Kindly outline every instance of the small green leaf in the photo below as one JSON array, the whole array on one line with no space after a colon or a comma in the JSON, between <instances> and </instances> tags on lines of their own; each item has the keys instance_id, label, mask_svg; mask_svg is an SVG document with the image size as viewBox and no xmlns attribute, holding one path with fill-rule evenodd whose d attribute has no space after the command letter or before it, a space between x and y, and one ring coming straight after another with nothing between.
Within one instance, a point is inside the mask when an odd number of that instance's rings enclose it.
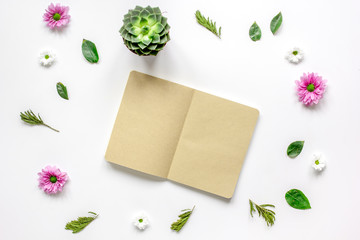
<instances>
[{"instance_id":1,"label":"small green leaf","mask_svg":"<svg viewBox=\"0 0 360 240\"><path fill-rule=\"evenodd\" d=\"M266 207L270 207L275 208L275 206L271 204L266 204L258 205L251 200L249 198L250 209L250 213L252 217L254 212L258 211L259 216L260 218L260 216L264 218L267 224L267 226L271 226L274 224L275 218L275 212L272 210L266 208Z\"/></svg>"},{"instance_id":2,"label":"small green leaf","mask_svg":"<svg viewBox=\"0 0 360 240\"><path fill-rule=\"evenodd\" d=\"M196 19L198 23L213 33L220 38L221 38L221 27L218 29L217 30L216 23L217 22L214 22L208 18L207 18L203 15L201 13L198 9L195 14Z\"/></svg>"},{"instance_id":3,"label":"small green leaf","mask_svg":"<svg viewBox=\"0 0 360 240\"><path fill-rule=\"evenodd\" d=\"M99 59L98 53L96 47L94 43L88 40L84 39L83 38L82 47L82 51L83 55L86 59L88 62L93 63L97 63Z\"/></svg>"},{"instance_id":4,"label":"small green leaf","mask_svg":"<svg viewBox=\"0 0 360 240\"><path fill-rule=\"evenodd\" d=\"M291 189L285 194L285 198L288 204L292 207L296 209L303 209L301 210L307 209L311 209L311 207L308 199L303 192L297 189Z\"/></svg>"},{"instance_id":5,"label":"small green leaf","mask_svg":"<svg viewBox=\"0 0 360 240\"><path fill-rule=\"evenodd\" d=\"M98 214L97 214L93 212L88 212L94 216L86 217L78 217L78 219L67 223L65 227L66 230L71 230L73 234L74 233L77 233L81 231L87 226L94 220L98 217Z\"/></svg>"},{"instance_id":6,"label":"small green leaf","mask_svg":"<svg viewBox=\"0 0 360 240\"><path fill-rule=\"evenodd\" d=\"M155 24L152 28L152 31L153 29L156 33L160 33L164 28L164 26L160 23L159 22Z\"/></svg>"},{"instance_id":7,"label":"small green leaf","mask_svg":"<svg viewBox=\"0 0 360 240\"><path fill-rule=\"evenodd\" d=\"M261 30L259 26L258 26L256 22L255 21L251 27L250 26L249 33L249 37L250 35L251 40L256 41L260 40L261 38Z\"/></svg>"},{"instance_id":8,"label":"small green leaf","mask_svg":"<svg viewBox=\"0 0 360 240\"><path fill-rule=\"evenodd\" d=\"M21 112L20 113L21 120L29 124L34 125L42 125L47 127L57 132L59 132L59 130L53 128L45 123L44 122L40 116L41 115L36 116L32 111L30 108L29 110L24 112L25 113Z\"/></svg>"},{"instance_id":9,"label":"small green leaf","mask_svg":"<svg viewBox=\"0 0 360 240\"><path fill-rule=\"evenodd\" d=\"M280 11L279 14L276 15L272 20L270 24L270 28L272 33L275 34L281 25L282 23L282 14Z\"/></svg>"},{"instance_id":10,"label":"small green leaf","mask_svg":"<svg viewBox=\"0 0 360 240\"><path fill-rule=\"evenodd\" d=\"M180 218L177 221L172 223L171 228L171 229L176 231L179 232L183 227L186 223L191 215L195 207L195 206L191 209L186 209L182 210L183 213L178 216Z\"/></svg>"},{"instance_id":11,"label":"small green leaf","mask_svg":"<svg viewBox=\"0 0 360 240\"><path fill-rule=\"evenodd\" d=\"M304 142L305 141L296 141L292 143L288 146L287 150L287 154L290 158L294 158L298 156L301 152L303 148Z\"/></svg>"},{"instance_id":12,"label":"small green leaf","mask_svg":"<svg viewBox=\"0 0 360 240\"><path fill-rule=\"evenodd\" d=\"M60 82L58 82L56 86L58 94L64 99L69 100L66 86L65 86Z\"/></svg>"}]
</instances>

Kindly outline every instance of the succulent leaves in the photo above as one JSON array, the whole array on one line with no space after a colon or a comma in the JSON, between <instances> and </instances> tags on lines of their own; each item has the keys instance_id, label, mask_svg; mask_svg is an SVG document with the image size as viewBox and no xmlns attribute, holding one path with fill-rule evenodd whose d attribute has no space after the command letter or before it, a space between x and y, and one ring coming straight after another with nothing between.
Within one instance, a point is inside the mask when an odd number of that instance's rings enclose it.
<instances>
[{"instance_id":1,"label":"succulent leaves","mask_svg":"<svg viewBox=\"0 0 360 240\"><path fill-rule=\"evenodd\" d=\"M156 56L159 51L163 49L166 44L170 39L169 35L169 31L170 27L167 22L167 18L162 15L160 9L157 7L153 8L149 6L145 8L137 6L133 10L129 10L127 14L124 15L123 24L119 32L123 38L125 44L128 49L134 53L140 56L147 55L152 55Z\"/></svg>"}]
</instances>

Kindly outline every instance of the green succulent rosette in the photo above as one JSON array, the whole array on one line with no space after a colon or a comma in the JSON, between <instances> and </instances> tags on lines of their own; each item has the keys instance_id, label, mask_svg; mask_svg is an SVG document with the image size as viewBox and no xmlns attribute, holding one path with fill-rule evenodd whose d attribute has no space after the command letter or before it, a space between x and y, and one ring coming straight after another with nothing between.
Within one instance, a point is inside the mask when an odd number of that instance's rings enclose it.
<instances>
[{"instance_id":1,"label":"green succulent rosette","mask_svg":"<svg viewBox=\"0 0 360 240\"><path fill-rule=\"evenodd\" d=\"M170 39L169 35L169 31L170 27L167 22L167 18L162 15L160 9L157 7L153 8L149 6L145 8L137 6L133 10L129 10L127 14L124 14L123 25L119 31L122 37L127 48L134 53L140 56L157 55L159 51L163 49L166 44Z\"/></svg>"}]
</instances>

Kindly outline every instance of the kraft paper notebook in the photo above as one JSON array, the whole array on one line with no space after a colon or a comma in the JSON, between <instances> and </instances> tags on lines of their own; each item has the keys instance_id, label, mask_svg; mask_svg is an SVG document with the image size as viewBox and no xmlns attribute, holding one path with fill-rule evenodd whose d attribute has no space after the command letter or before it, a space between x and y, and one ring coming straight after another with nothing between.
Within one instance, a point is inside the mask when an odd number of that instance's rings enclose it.
<instances>
[{"instance_id":1,"label":"kraft paper notebook","mask_svg":"<svg viewBox=\"0 0 360 240\"><path fill-rule=\"evenodd\" d=\"M259 113L256 109L187 87L135 71L131 71L114 126L105 156L107 161L149 174L164 178L227 198L232 197L257 120Z\"/></svg>"}]
</instances>

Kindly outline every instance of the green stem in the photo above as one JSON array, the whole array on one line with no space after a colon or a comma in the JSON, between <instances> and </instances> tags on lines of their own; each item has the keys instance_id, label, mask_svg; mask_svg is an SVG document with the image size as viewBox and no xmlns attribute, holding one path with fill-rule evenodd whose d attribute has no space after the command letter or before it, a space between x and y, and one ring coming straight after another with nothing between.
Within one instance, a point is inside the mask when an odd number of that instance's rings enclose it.
<instances>
[{"instance_id":1,"label":"green stem","mask_svg":"<svg viewBox=\"0 0 360 240\"><path fill-rule=\"evenodd\" d=\"M41 124L57 132L59 132L59 130L55 129L48 125L44 123Z\"/></svg>"}]
</instances>

